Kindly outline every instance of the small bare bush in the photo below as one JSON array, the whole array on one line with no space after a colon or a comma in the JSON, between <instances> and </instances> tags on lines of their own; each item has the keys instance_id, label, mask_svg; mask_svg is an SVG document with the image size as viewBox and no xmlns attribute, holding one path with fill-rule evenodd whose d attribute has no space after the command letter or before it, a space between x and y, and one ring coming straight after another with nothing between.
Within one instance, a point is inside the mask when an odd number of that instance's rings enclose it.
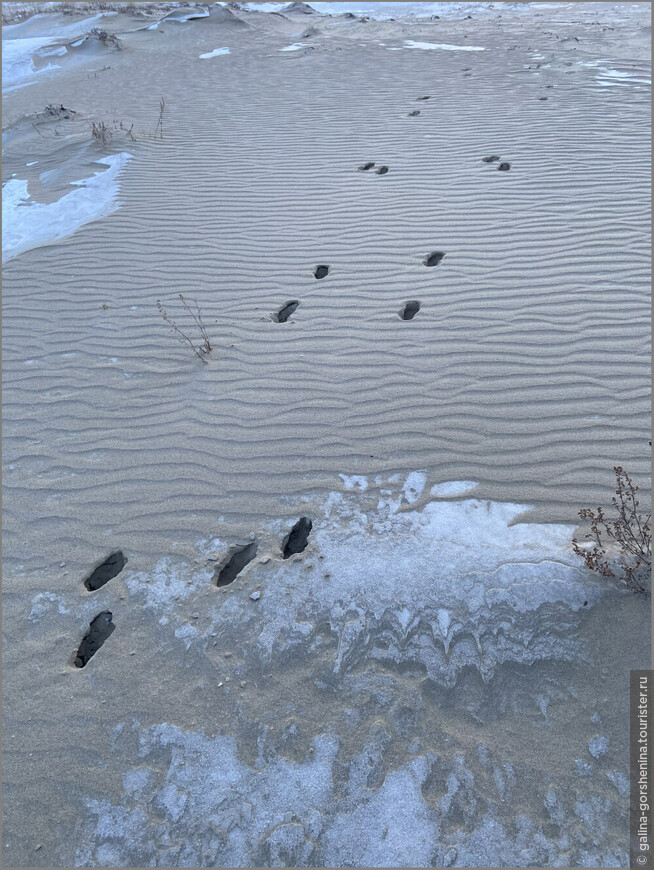
<instances>
[{"instance_id":1,"label":"small bare bush","mask_svg":"<svg viewBox=\"0 0 654 870\"><path fill-rule=\"evenodd\" d=\"M123 43L115 34L111 34L104 30L94 28L88 33L91 37L98 40L103 46L112 46L117 50L123 50Z\"/></svg>"},{"instance_id":2,"label":"small bare bush","mask_svg":"<svg viewBox=\"0 0 654 870\"><path fill-rule=\"evenodd\" d=\"M197 345L195 341L180 328L175 321L170 318L160 300L157 300L157 307L165 322L169 324L175 335L181 343L189 345L193 351L200 359L205 364L207 364L206 355L211 352L212 348L210 341L202 320L202 314L197 300L191 300L194 304L195 311L189 304L180 292L179 297L186 312L190 314L200 334L201 343Z\"/></svg>"},{"instance_id":3,"label":"small bare bush","mask_svg":"<svg viewBox=\"0 0 654 870\"><path fill-rule=\"evenodd\" d=\"M636 497L639 488L633 484L627 472L620 466L614 466L617 486L611 504L617 512L616 519L608 519L600 506L596 511L586 508L579 511L580 519L591 522L590 533L584 536L593 546L581 545L575 537L572 542L574 552L583 558L588 568L606 577L616 577L634 592L643 594L647 592L647 579L651 570L651 531L650 526L651 514L646 517L638 513L639 503ZM609 553L608 548L614 551L612 559Z\"/></svg>"},{"instance_id":4,"label":"small bare bush","mask_svg":"<svg viewBox=\"0 0 654 870\"><path fill-rule=\"evenodd\" d=\"M109 127L103 122L98 123L92 122L92 137L98 142L104 145L108 145L113 139L113 133Z\"/></svg>"},{"instance_id":5,"label":"small bare bush","mask_svg":"<svg viewBox=\"0 0 654 870\"><path fill-rule=\"evenodd\" d=\"M129 136L132 141L136 141L133 132L133 123L129 128L121 121L114 121L110 124L103 122L92 122L91 135L95 140L105 146L110 144L115 136L122 132L125 136Z\"/></svg>"}]
</instances>

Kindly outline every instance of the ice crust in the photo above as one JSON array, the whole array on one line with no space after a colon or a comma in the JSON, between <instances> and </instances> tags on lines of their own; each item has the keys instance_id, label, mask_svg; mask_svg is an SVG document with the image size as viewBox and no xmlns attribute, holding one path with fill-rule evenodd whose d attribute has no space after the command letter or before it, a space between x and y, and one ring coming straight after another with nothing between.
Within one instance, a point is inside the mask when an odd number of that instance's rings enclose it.
<instances>
[{"instance_id":1,"label":"ice crust","mask_svg":"<svg viewBox=\"0 0 654 870\"><path fill-rule=\"evenodd\" d=\"M625 853L590 844L607 834L608 819L625 788L625 777L615 769L601 779L612 799L590 789L593 767L578 760L579 788L566 798L552 786L541 785L549 832L523 812L517 793L522 778L512 763L481 743L472 752L436 755L412 739L409 759L390 767L383 752L395 741L387 724L371 721L363 747L350 752L342 737L361 723L361 713L347 704L371 694L420 708L420 693L409 703L411 690L389 670L376 675L369 669L376 660L421 667L435 686L453 687L463 671L476 670L486 682L501 667L584 658L575 629L585 601L592 604L602 592L572 561L569 526L515 523L527 506L466 498L415 505L429 488L425 470L387 478L340 474L339 487L316 504L308 549L289 560L271 558L260 529L258 558L244 572L246 582L208 600L211 571L224 542L214 536L197 542L197 550L210 564L204 572L163 559L154 572L124 575L131 596L144 598L145 607L191 656L219 637L257 671L297 647L307 665L321 642L315 631L327 623L337 639L331 667L343 701L341 734L317 721L293 759L280 752L273 727L259 722L254 730L257 759L243 762L235 736L187 729L165 722L149 727L123 722L112 731L116 751L127 745L130 764L122 770L123 793L118 803L85 797L68 859L76 866L342 866L568 866L596 860L603 865L625 864ZM174 609L195 604L201 598L209 626L180 621ZM532 707L539 698L532 674L523 688ZM514 802L516 812L510 825L496 811ZM493 703L515 677L493 684ZM470 481L451 482L447 493L469 489ZM278 520L268 529L275 540L288 521ZM255 584L263 592L255 607L249 597ZM547 697L539 705L547 714Z\"/></svg>"},{"instance_id":2,"label":"ice crust","mask_svg":"<svg viewBox=\"0 0 654 870\"><path fill-rule=\"evenodd\" d=\"M230 54L230 51L229 47L221 47L217 48L210 52L202 54L199 57L202 59L212 58L213 57L223 55Z\"/></svg>"},{"instance_id":3,"label":"ice crust","mask_svg":"<svg viewBox=\"0 0 654 870\"><path fill-rule=\"evenodd\" d=\"M35 77L61 68L56 64L49 64L40 69L35 68L33 56L57 56L65 53L65 47L57 45L60 40L89 32L103 17L102 13L81 21L64 24L49 14L40 14L21 23L3 27L2 38L2 87L3 93L31 84ZM43 50L47 45L53 48Z\"/></svg>"},{"instance_id":4,"label":"ice crust","mask_svg":"<svg viewBox=\"0 0 654 870\"><path fill-rule=\"evenodd\" d=\"M139 750L132 767L124 772L121 804L87 797L73 839L72 866L298 866L428 867L433 866L624 866L626 853L599 848L597 836L605 836L613 805L610 799L578 790L572 805L552 786L544 797L544 807L550 821L549 835L525 813L518 814L511 826L502 823L491 809L477 817L476 778L460 751L446 767L434 753L427 752L386 773L379 786L371 788L366 777L379 758L374 737L362 752L349 760L349 779L345 789L338 787L335 775L342 749L339 741L327 733L315 737L305 759L299 762L282 757L265 758L260 754L253 767L239 760L235 739L229 735L208 736L202 731L190 731L165 723L145 728L133 719L131 729L125 721L115 729L114 742L136 736ZM509 801L517 780L511 764L493 768L498 801ZM433 806L424 797L432 776L446 777L446 794ZM624 775L610 777L624 788ZM466 819L465 828L459 827L458 818ZM597 846L588 850L589 836ZM163 752L167 766L159 767ZM453 824L455 833L445 833Z\"/></svg>"},{"instance_id":5,"label":"ice crust","mask_svg":"<svg viewBox=\"0 0 654 870\"><path fill-rule=\"evenodd\" d=\"M429 50L436 49L452 51L482 51L486 49L484 47L470 46L464 46L445 44L439 44L423 42L411 40L405 40L405 45L410 48L415 48L425 50Z\"/></svg>"},{"instance_id":6,"label":"ice crust","mask_svg":"<svg viewBox=\"0 0 654 870\"><path fill-rule=\"evenodd\" d=\"M101 158L95 161L110 167L88 178L73 182L78 187L56 201L48 204L30 201L27 181L22 179L9 179L2 188L2 256L5 262L28 250L57 242L74 234L83 225L111 214L118 208L118 176L131 156L127 151Z\"/></svg>"}]
</instances>

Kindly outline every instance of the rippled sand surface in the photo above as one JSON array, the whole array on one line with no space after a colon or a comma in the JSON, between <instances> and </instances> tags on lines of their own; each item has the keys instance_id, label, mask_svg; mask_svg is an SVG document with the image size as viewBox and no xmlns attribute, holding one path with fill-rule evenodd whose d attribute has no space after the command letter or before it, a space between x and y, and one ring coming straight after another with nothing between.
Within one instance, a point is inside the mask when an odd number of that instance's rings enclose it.
<instances>
[{"instance_id":1,"label":"rippled sand surface","mask_svg":"<svg viewBox=\"0 0 654 870\"><path fill-rule=\"evenodd\" d=\"M580 507L607 504L614 490L613 465L623 464L650 499L650 5L571 3L452 12L438 19L381 21L317 13L300 3L280 14L231 7L162 19L163 8L116 14L40 15L3 28L3 422L4 862L9 866L489 866L627 864L627 671L649 663L649 604L583 572L570 546ZM205 363L170 333L156 302L199 344L177 294L198 302L212 346ZM87 35L93 26L118 36L123 46ZM86 581L112 553L111 567Z\"/></svg>"}]
</instances>

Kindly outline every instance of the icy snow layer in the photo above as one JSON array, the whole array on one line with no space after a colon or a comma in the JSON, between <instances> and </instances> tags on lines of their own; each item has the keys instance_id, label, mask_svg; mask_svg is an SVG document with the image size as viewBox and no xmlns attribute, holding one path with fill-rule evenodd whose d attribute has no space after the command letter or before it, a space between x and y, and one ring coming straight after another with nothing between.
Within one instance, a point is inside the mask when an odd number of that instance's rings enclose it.
<instances>
[{"instance_id":1,"label":"icy snow layer","mask_svg":"<svg viewBox=\"0 0 654 870\"><path fill-rule=\"evenodd\" d=\"M405 45L410 48L415 48L425 50L429 50L436 49L454 51L481 51L486 50L482 47L472 46L465 46L435 43L422 42L411 40L405 40Z\"/></svg>"},{"instance_id":2,"label":"icy snow layer","mask_svg":"<svg viewBox=\"0 0 654 870\"><path fill-rule=\"evenodd\" d=\"M464 17L469 14L474 14L502 11L520 10L528 4L523 3L441 2L395 2L387 0L382 2L324 2L318 1L307 4L318 13L329 15L341 15L348 12L360 16L366 16L377 19L399 18L403 17L428 18L432 15L438 15L442 17ZM289 3L259 2L249 2L244 4L245 8L258 11L283 12L288 8Z\"/></svg>"},{"instance_id":3,"label":"icy snow layer","mask_svg":"<svg viewBox=\"0 0 654 870\"><path fill-rule=\"evenodd\" d=\"M86 33L102 20L103 15L99 14L90 18L67 25L56 24L48 14L35 16L22 23L3 27L2 38L2 87L3 93L32 84L35 77L60 69L59 65L50 63L37 71L33 61L35 55L42 57L63 55L67 52L64 46L55 45L51 51L43 48L60 40L73 37L78 34Z\"/></svg>"},{"instance_id":4,"label":"icy snow layer","mask_svg":"<svg viewBox=\"0 0 654 870\"><path fill-rule=\"evenodd\" d=\"M50 244L73 235L81 226L110 214L118 208L118 176L131 155L125 151L117 154L98 159L98 163L105 164L110 168L98 172L89 178L73 182L78 187L54 202L48 204L30 201L26 179L11 179L2 187L2 258L4 262L30 249Z\"/></svg>"},{"instance_id":5,"label":"icy snow layer","mask_svg":"<svg viewBox=\"0 0 654 870\"><path fill-rule=\"evenodd\" d=\"M592 829L595 841L605 834L612 802L580 791L572 804L564 801L559 790L548 788L540 808L551 838L525 814L519 815L511 829L486 812L477 827L470 824L476 811L475 778L462 753L454 754L449 770L434 753L423 753L387 774L380 785L370 786L387 734L373 734L368 745L350 761L348 782L339 790L335 784L340 742L327 735L315 738L303 762L259 757L253 768L238 759L234 738L187 731L166 723L142 729L136 719L115 728L113 741L138 740L139 764L123 774L123 805L112 804L109 800L85 799L85 820L78 822L73 841L76 845L74 866L306 866L422 867L429 866L569 866L570 858L559 858L560 851L577 859L582 866L623 866L627 855L619 850L572 847L571 836L583 843L582 826ZM516 774L511 764L496 765L486 747L480 755L482 773L490 770L501 801L509 800L516 787ZM424 798L436 783L443 795L434 805ZM449 819L466 821L451 834L443 834Z\"/></svg>"},{"instance_id":6,"label":"icy snow layer","mask_svg":"<svg viewBox=\"0 0 654 870\"><path fill-rule=\"evenodd\" d=\"M257 640L261 656L268 661L276 648L305 642L311 625L326 619L340 640L333 670L337 673L365 657L420 660L433 680L452 685L460 668L473 664L487 677L501 661L531 662L546 656L569 658L576 652L568 632L576 611L598 592L582 583L570 551L571 526L560 525L511 524L528 506L469 500L428 503L421 511L407 510L421 495L427 482L424 472L412 472L401 485L378 489L376 496L358 479L359 491L353 489L354 478L342 475L346 492L333 492L322 508L322 516L314 521L311 544L321 556L320 574L312 583L300 561L284 565L265 579L257 573L257 580L263 583L265 617ZM238 598L229 598L217 615L217 625L245 618ZM364 507L362 489L374 500ZM442 489L456 492L456 481ZM471 482L460 482L466 490Z\"/></svg>"},{"instance_id":7,"label":"icy snow layer","mask_svg":"<svg viewBox=\"0 0 654 870\"><path fill-rule=\"evenodd\" d=\"M627 855L608 834L611 818L625 818L624 773L609 755L610 773L593 780L597 741L588 748L588 761L570 761L567 777L580 785L564 791L550 775L510 761L505 753L516 737L458 750L440 724L451 712L450 692L454 685L472 720L501 723L508 710L524 714L529 704L547 726L549 701L569 697L562 662L585 658L576 635L579 616L599 598L599 588L573 565L568 525L511 524L525 507L471 499L414 505L429 489L425 471L384 479L342 474L340 488L309 512L307 496L300 513L312 516L313 528L305 552L283 561L278 547L287 520L260 531L258 555L233 584L219 592L212 585L212 572L228 545L216 538L198 541L200 571L164 558L153 573L125 572L128 592L161 627L158 645L161 654L175 644L218 695L220 714L204 720L202 730L166 723L144 726L136 719L121 719L109 734L123 787L115 801L85 792L66 859L77 866L514 866L625 865ZM314 684L327 693L332 719L296 709L299 687ZM240 660L230 682L208 654L215 637ZM298 682L294 691L267 688L265 670L288 676L296 668ZM435 485L449 496L472 485L469 480ZM204 622L184 623L183 606L203 612ZM237 684L244 675L257 683L248 697ZM262 594L255 602L249 597L255 586Z\"/></svg>"},{"instance_id":8,"label":"icy snow layer","mask_svg":"<svg viewBox=\"0 0 654 870\"><path fill-rule=\"evenodd\" d=\"M261 663L273 661L275 654L312 641L317 625L327 623L339 643L332 664L333 674L345 673L364 658L420 662L429 677L442 685L453 685L461 668L473 666L487 679L501 662L531 663L543 659L571 660L581 654L573 631L578 611L599 599L601 587L582 573L570 545L573 527L566 525L543 525L514 522L529 506L471 499L430 501L419 510L411 507L425 497L426 473L415 470L402 479L397 475L370 488L366 476L341 474L342 489L332 492L313 515L308 549L286 561L279 558L279 544L266 548L265 537L281 539L289 524L273 525L259 539L257 558L239 576L239 583L262 590L261 605L254 611L248 598L233 593L215 599L211 626L197 639L207 641L212 632L229 633L233 625L248 626L248 636L257 640L250 653ZM158 617L175 610L175 597L184 589L184 598L197 594L210 583L211 570L198 571L190 585L183 579L184 568L165 557L150 575L125 571L125 584ZM449 481L431 487L436 496L452 496L475 485L470 481ZM207 548L204 541L197 544L206 559Z\"/></svg>"},{"instance_id":9,"label":"icy snow layer","mask_svg":"<svg viewBox=\"0 0 654 870\"><path fill-rule=\"evenodd\" d=\"M223 55L230 54L230 51L229 47L221 47L217 48L210 52L202 54L199 57L202 59L212 58L213 57Z\"/></svg>"}]
</instances>

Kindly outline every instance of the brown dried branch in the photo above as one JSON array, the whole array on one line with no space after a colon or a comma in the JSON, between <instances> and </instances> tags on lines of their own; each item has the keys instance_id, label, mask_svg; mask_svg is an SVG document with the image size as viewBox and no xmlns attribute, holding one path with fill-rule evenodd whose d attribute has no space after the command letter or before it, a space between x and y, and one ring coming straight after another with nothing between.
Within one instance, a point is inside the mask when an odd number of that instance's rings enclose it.
<instances>
[{"instance_id":1,"label":"brown dried branch","mask_svg":"<svg viewBox=\"0 0 654 870\"><path fill-rule=\"evenodd\" d=\"M157 302L157 307L163 318L171 327L175 335L182 344L187 343L204 364L207 364L206 355L211 352L212 348L209 338L202 320L202 314L197 300L192 300L195 307L195 312L191 307L180 292L179 297L186 312L190 314L194 321L200 333L201 343L197 346L193 339L180 328L175 321L170 318L159 299Z\"/></svg>"},{"instance_id":2,"label":"brown dried branch","mask_svg":"<svg viewBox=\"0 0 654 870\"><path fill-rule=\"evenodd\" d=\"M583 558L588 568L606 577L617 577L632 591L643 594L647 592L647 579L651 570L651 514L646 517L638 513L639 502L636 496L638 489L622 466L614 466L617 487L611 501L617 515L616 519L607 519L602 508L598 507L596 512L588 508L579 511L580 519L591 522L590 533L585 535L586 540L592 542L592 547L580 545L576 537L572 542L574 552ZM609 547L614 552L613 559L609 551Z\"/></svg>"}]
</instances>

